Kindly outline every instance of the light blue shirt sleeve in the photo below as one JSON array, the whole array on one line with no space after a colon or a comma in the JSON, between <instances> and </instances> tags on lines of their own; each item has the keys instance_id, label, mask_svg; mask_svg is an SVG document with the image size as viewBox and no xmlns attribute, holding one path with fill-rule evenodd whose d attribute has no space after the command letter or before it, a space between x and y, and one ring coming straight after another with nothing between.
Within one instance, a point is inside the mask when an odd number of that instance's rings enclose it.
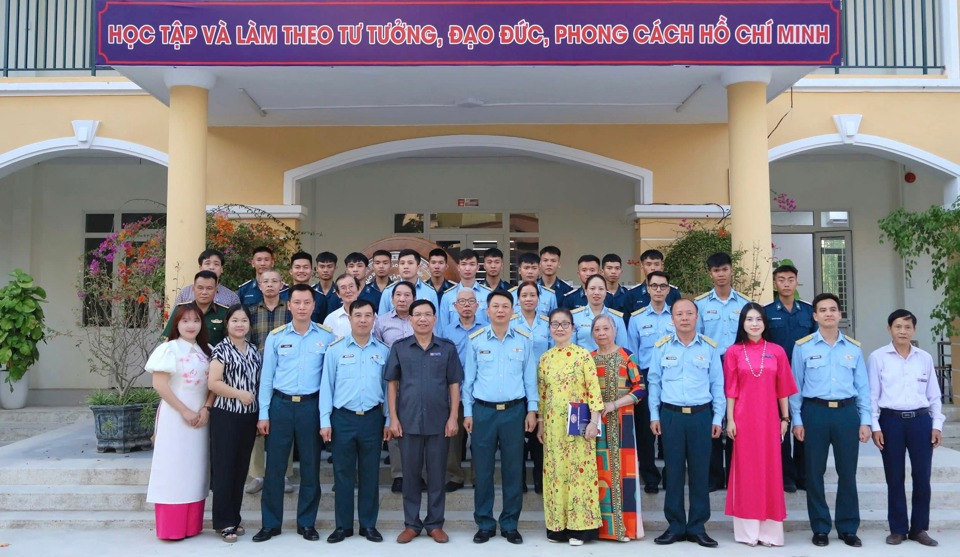
<instances>
[{"instance_id":1,"label":"light blue shirt sleeve","mask_svg":"<svg viewBox=\"0 0 960 557\"><path fill-rule=\"evenodd\" d=\"M259 410L259 420L269 420L269 412L273 389L273 382L276 370L277 362L277 340L280 335L275 333L270 333L265 341L261 373L258 396Z\"/></svg>"},{"instance_id":2,"label":"light blue shirt sleeve","mask_svg":"<svg viewBox=\"0 0 960 557\"><path fill-rule=\"evenodd\" d=\"M854 386L857 392L857 405L860 418L860 424L870 426L872 423L872 416L869 379L861 350L857 363L854 375Z\"/></svg>"},{"instance_id":3,"label":"light blue shirt sleeve","mask_svg":"<svg viewBox=\"0 0 960 557\"><path fill-rule=\"evenodd\" d=\"M639 363L640 347L640 319L636 317L632 318L627 326L627 343L625 347L638 356L638 361Z\"/></svg>"},{"instance_id":4,"label":"light blue shirt sleeve","mask_svg":"<svg viewBox=\"0 0 960 557\"><path fill-rule=\"evenodd\" d=\"M381 296L378 311L378 315L384 315L394 309L392 302L393 287L388 286L384 290Z\"/></svg>"},{"instance_id":5,"label":"light blue shirt sleeve","mask_svg":"<svg viewBox=\"0 0 960 557\"><path fill-rule=\"evenodd\" d=\"M320 427L323 428L331 427L330 419L333 407L333 388L335 384L336 369L339 359L338 355L340 351L334 346L329 349L324 359L320 383L319 399Z\"/></svg>"},{"instance_id":6,"label":"light blue shirt sleeve","mask_svg":"<svg viewBox=\"0 0 960 557\"><path fill-rule=\"evenodd\" d=\"M647 378L648 402L651 417L651 421L660 421L661 388L662 372L660 361L662 354L662 349L655 347L653 351Z\"/></svg>"},{"instance_id":7,"label":"light blue shirt sleeve","mask_svg":"<svg viewBox=\"0 0 960 557\"><path fill-rule=\"evenodd\" d=\"M795 346L793 353L791 366L798 389L798 392L789 397L789 403L792 425L795 426L802 426L801 409L804 386L804 364L803 351L800 346Z\"/></svg>"},{"instance_id":8,"label":"light blue shirt sleeve","mask_svg":"<svg viewBox=\"0 0 960 557\"><path fill-rule=\"evenodd\" d=\"M710 389L712 397L713 419L712 425L720 426L725 415L727 403L724 390L724 381L719 349L714 349L711 360L709 373Z\"/></svg>"},{"instance_id":9,"label":"light blue shirt sleeve","mask_svg":"<svg viewBox=\"0 0 960 557\"><path fill-rule=\"evenodd\" d=\"M697 332L702 335L705 334L705 325L703 317L705 310L705 305L699 301L694 301L695 305L697 308Z\"/></svg>"},{"instance_id":10,"label":"light blue shirt sleeve","mask_svg":"<svg viewBox=\"0 0 960 557\"><path fill-rule=\"evenodd\" d=\"M466 361L464 367L464 380L461 387L461 396L464 409L464 417L472 417L472 409L474 401L473 389L477 373L477 369L476 348L472 342L468 340L465 351Z\"/></svg>"},{"instance_id":11,"label":"light blue shirt sleeve","mask_svg":"<svg viewBox=\"0 0 960 557\"><path fill-rule=\"evenodd\" d=\"M619 347L628 347L627 324L624 322L623 317L619 317L615 315L612 315L615 325L616 330L615 341Z\"/></svg>"},{"instance_id":12,"label":"light blue shirt sleeve","mask_svg":"<svg viewBox=\"0 0 960 557\"><path fill-rule=\"evenodd\" d=\"M532 340L526 340L527 349L525 354L526 358L523 371L523 376L525 395L527 399L527 412L538 411L539 398L537 372L538 358L534 355L533 344Z\"/></svg>"}]
</instances>

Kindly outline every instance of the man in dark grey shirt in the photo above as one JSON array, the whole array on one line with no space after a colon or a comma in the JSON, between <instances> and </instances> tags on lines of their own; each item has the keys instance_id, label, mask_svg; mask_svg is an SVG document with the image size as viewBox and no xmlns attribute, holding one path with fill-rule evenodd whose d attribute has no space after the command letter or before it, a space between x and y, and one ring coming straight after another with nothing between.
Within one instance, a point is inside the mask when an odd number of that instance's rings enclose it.
<instances>
[{"instance_id":1,"label":"man in dark grey shirt","mask_svg":"<svg viewBox=\"0 0 960 557\"><path fill-rule=\"evenodd\" d=\"M393 343L383 376L388 383L388 406L390 413L390 435L399 438L403 475L403 502L405 529L397 538L398 543L407 543L419 535L423 529L438 543L446 543L449 536L443 531L445 503L444 478L449 439L458 432L459 386L463 379L463 371L455 345L447 340L433 335L436 318L436 307L429 300L417 300L410 306L409 313L414 335ZM420 520L421 494L420 478L423 471L426 462L428 503L425 521Z\"/></svg>"}]
</instances>

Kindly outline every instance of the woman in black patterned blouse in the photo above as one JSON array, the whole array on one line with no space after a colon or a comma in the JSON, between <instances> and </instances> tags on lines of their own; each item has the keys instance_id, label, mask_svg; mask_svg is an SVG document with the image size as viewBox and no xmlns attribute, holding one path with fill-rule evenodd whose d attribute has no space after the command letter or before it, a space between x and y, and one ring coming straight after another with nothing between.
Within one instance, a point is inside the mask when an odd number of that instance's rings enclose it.
<instances>
[{"instance_id":1,"label":"woman in black patterned blouse","mask_svg":"<svg viewBox=\"0 0 960 557\"><path fill-rule=\"evenodd\" d=\"M254 345L247 342L246 337L250 330L250 313L241 305L237 304L229 308L226 318L227 337L215 347L211 358L208 383L209 389L217 394L211 414L210 422L213 505L213 526L227 543L232 543L243 533L240 512L246 475L257 431L258 407L257 394L262 363L261 356Z\"/></svg>"}]
</instances>

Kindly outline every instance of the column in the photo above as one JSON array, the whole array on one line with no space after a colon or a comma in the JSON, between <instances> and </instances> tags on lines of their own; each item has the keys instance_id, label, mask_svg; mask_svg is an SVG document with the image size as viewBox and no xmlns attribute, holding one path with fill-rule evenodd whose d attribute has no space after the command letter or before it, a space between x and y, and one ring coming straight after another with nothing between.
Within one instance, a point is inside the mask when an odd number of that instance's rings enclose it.
<instances>
[{"instance_id":1,"label":"column","mask_svg":"<svg viewBox=\"0 0 960 557\"><path fill-rule=\"evenodd\" d=\"M763 304L772 302L773 290L771 273L772 243L766 108L767 102L767 85L770 80L769 70L762 68L735 68L724 73L722 81L727 90L730 179L730 200L732 219L730 227L734 250L742 250L744 254L740 265L762 286L753 292L754 301Z\"/></svg>"},{"instance_id":2,"label":"column","mask_svg":"<svg viewBox=\"0 0 960 557\"><path fill-rule=\"evenodd\" d=\"M197 269L196 259L205 246L206 173L207 167L208 97L216 79L210 74L197 69L170 69L164 79L169 91L169 116L166 251L166 302L171 305L178 291L192 281Z\"/></svg>"}]
</instances>

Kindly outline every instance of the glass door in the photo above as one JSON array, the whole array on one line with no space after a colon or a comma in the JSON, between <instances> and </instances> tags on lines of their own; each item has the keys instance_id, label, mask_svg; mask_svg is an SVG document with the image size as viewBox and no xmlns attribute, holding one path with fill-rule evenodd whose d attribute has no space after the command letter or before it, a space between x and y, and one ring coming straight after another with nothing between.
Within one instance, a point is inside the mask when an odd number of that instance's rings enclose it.
<instances>
[{"instance_id":1,"label":"glass door","mask_svg":"<svg viewBox=\"0 0 960 557\"><path fill-rule=\"evenodd\" d=\"M840 308L842 316L840 324L840 329L849 336L855 337L855 327L853 307L854 299L852 269L852 237L850 231L816 232L814 243L815 266L817 270L816 283L816 291L834 293L840 300Z\"/></svg>"}]
</instances>

